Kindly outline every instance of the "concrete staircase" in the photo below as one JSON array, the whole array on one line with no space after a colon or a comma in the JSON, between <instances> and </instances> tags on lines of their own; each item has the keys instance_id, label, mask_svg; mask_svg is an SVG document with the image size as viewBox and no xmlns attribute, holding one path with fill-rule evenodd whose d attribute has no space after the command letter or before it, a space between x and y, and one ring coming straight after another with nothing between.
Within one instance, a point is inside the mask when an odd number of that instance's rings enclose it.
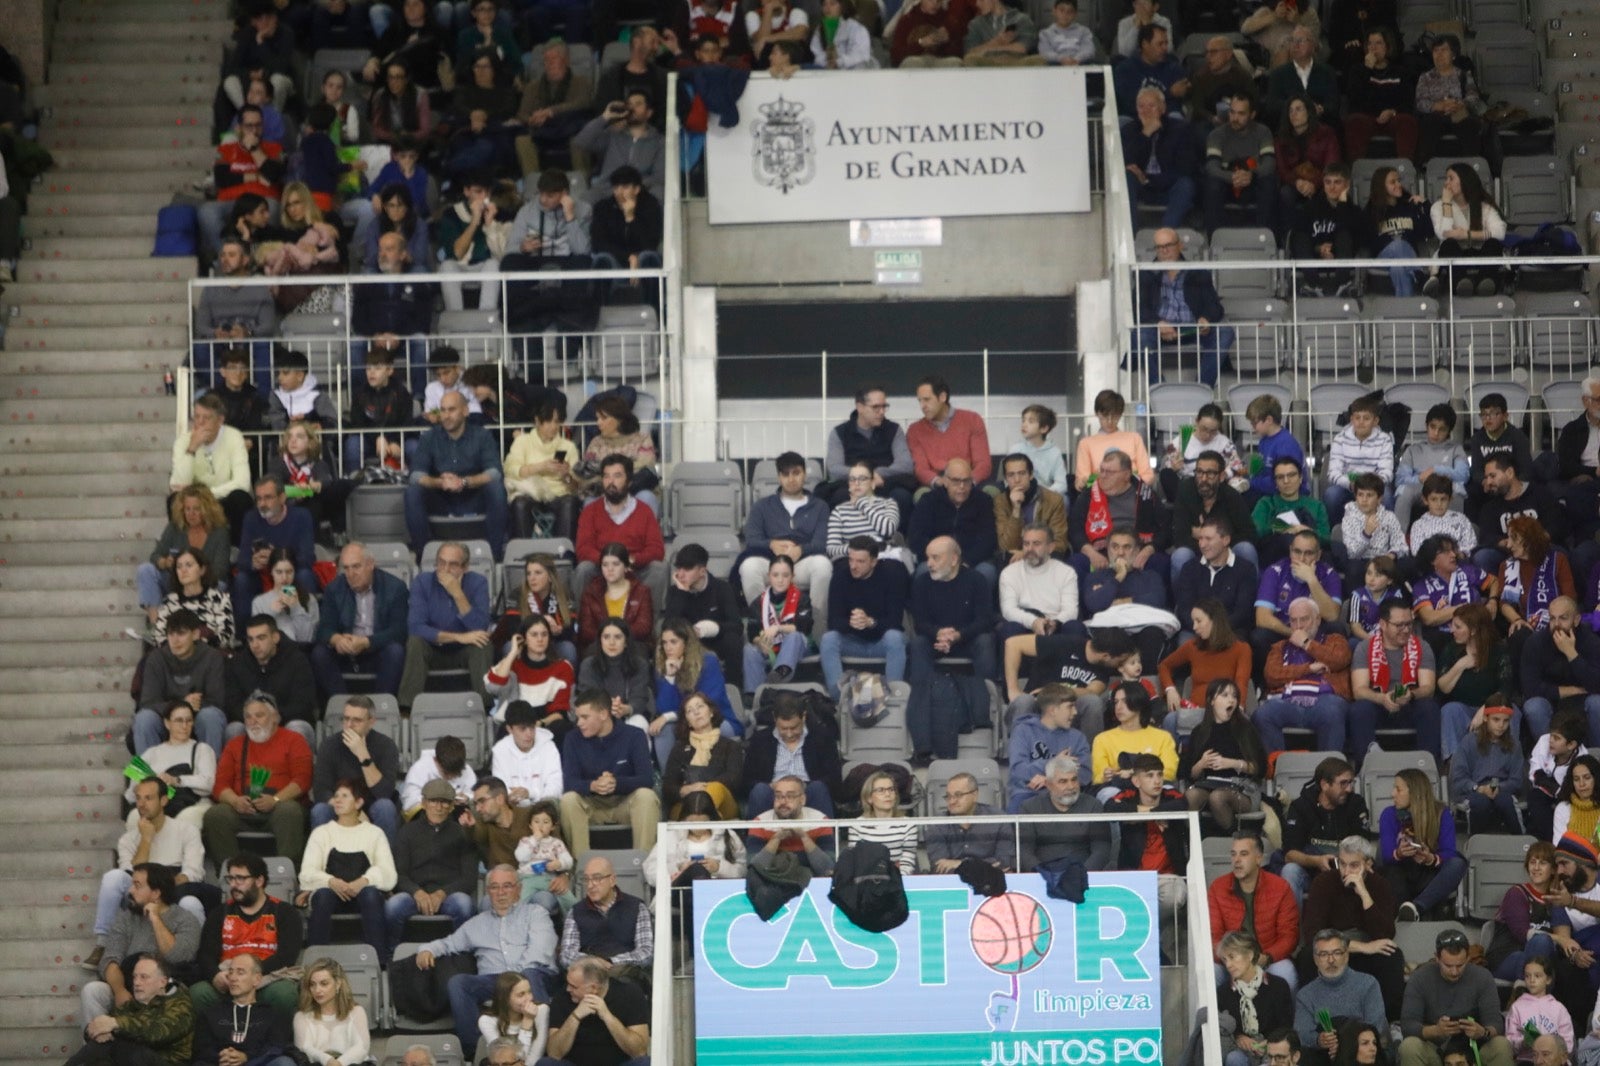
<instances>
[{"instance_id":1,"label":"concrete staircase","mask_svg":"<svg viewBox=\"0 0 1600 1066\"><path fill-rule=\"evenodd\" d=\"M162 387L162 368L182 362L186 345L186 281L195 271L193 261L151 258L156 210L209 167L209 112L226 27L226 0L61 0L48 83L40 89L41 139L58 164L32 192L24 230L31 245L0 301L7 328L0 360L0 720L0 836L6 840L0 878L0 1061L15 1066L58 1066L81 1042L77 992L88 975L78 964L92 950L92 904L118 834L124 734L132 715L127 683L141 647L119 633L140 618L132 574L160 533L175 409Z\"/></svg>"}]
</instances>

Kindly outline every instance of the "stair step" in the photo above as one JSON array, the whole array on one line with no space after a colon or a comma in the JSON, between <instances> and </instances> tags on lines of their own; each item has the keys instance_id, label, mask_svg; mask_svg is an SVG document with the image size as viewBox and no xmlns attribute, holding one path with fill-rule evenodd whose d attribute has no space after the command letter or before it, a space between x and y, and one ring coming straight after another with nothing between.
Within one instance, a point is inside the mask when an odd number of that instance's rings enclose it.
<instances>
[{"instance_id":1,"label":"stair step","mask_svg":"<svg viewBox=\"0 0 1600 1066\"><path fill-rule=\"evenodd\" d=\"M67 691L39 694L26 701L19 701L8 710L8 718L19 722L54 717L64 720L85 723L90 730L100 727L108 729L125 728L131 719L132 702L125 689L121 695L110 698L104 693L88 693ZM44 820L66 820L65 812L43 815ZM0 805L0 824L6 824L4 805ZM96 624L96 629L110 625L107 621ZM108 633L106 640L114 639L115 634Z\"/></svg>"},{"instance_id":2,"label":"stair step","mask_svg":"<svg viewBox=\"0 0 1600 1066\"><path fill-rule=\"evenodd\" d=\"M134 452L157 451L170 455L175 438L173 424L170 419L165 426L109 420L97 424L9 426L2 430L4 437L1 441L9 454L99 451L110 445L117 445ZM159 371L159 364L152 364L152 369ZM85 539L111 539L91 536Z\"/></svg>"},{"instance_id":3,"label":"stair step","mask_svg":"<svg viewBox=\"0 0 1600 1066\"><path fill-rule=\"evenodd\" d=\"M51 150L56 163L55 171L61 173L78 173L125 168L143 170L163 167L188 174L191 180L210 171L215 151L208 145L186 148L156 147L146 148L85 146L72 148L58 147ZM182 128L175 123L173 115L169 114L165 121L160 123L138 123L149 131L152 137L165 130ZM49 130L74 128L72 123L56 119L48 124L45 139L53 139ZM195 119L196 126L209 122L209 114ZM92 113L99 109L85 106L84 111ZM119 128L124 124L119 122L106 125ZM185 116L183 126L189 125L189 116ZM86 119L81 125L88 126Z\"/></svg>"},{"instance_id":4,"label":"stair step","mask_svg":"<svg viewBox=\"0 0 1600 1066\"><path fill-rule=\"evenodd\" d=\"M168 21L119 18L119 11L105 10L94 22L64 19L57 24L54 38L57 44L93 42L110 38L130 44L150 42L214 41L219 45L231 34L232 24L225 18L198 20L185 19Z\"/></svg>"},{"instance_id":5,"label":"stair step","mask_svg":"<svg viewBox=\"0 0 1600 1066\"><path fill-rule=\"evenodd\" d=\"M29 218L37 213L46 217L81 215L97 216L112 215L147 214L153 219L159 209L171 202L172 194L165 192L61 192L39 191L29 197ZM142 131L118 131L135 133L139 136L149 136Z\"/></svg>"},{"instance_id":6,"label":"stair step","mask_svg":"<svg viewBox=\"0 0 1600 1066\"><path fill-rule=\"evenodd\" d=\"M66 997L31 996L31 997L0 999L0 1026L25 1031L35 1031L44 1030L65 1024L82 1026L86 1021L79 1017L82 1008L81 1001Z\"/></svg>"},{"instance_id":7,"label":"stair step","mask_svg":"<svg viewBox=\"0 0 1600 1066\"><path fill-rule=\"evenodd\" d=\"M22 280L5 288L4 302L25 312L61 305L72 305L75 314L91 312L101 306L116 308L131 305L142 306L176 304L187 310L188 290L186 280L98 282L34 282ZM45 240L78 240L77 236L38 237L35 246ZM147 235L128 235L142 240L148 248L154 237ZM175 263L190 262L186 257L170 259Z\"/></svg>"},{"instance_id":8,"label":"stair step","mask_svg":"<svg viewBox=\"0 0 1600 1066\"><path fill-rule=\"evenodd\" d=\"M211 24L226 16L228 9L225 0L141 0L137 2L121 2L109 5L89 0L66 0L59 8L58 18L62 23L79 22L105 22L113 24L139 22L189 22Z\"/></svg>"},{"instance_id":9,"label":"stair step","mask_svg":"<svg viewBox=\"0 0 1600 1066\"><path fill-rule=\"evenodd\" d=\"M58 215L47 218L40 214L30 213L27 220L27 233L34 238L49 236L142 236L153 243L156 227L156 214L152 212L121 215ZM181 262L193 257L177 257L170 261Z\"/></svg>"},{"instance_id":10,"label":"stair step","mask_svg":"<svg viewBox=\"0 0 1600 1066\"><path fill-rule=\"evenodd\" d=\"M41 119L40 128L46 136L59 131L78 129L94 129L124 126L137 126L147 128L154 132L192 126L209 129L213 116L209 107L194 104L176 105L133 102L99 106L72 102L52 106Z\"/></svg>"},{"instance_id":11,"label":"stair step","mask_svg":"<svg viewBox=\"0 0 1600 1066\"><path fill-rule=\"evenodd\" d=\"M74 781L50 770L19 769L8 774L7 788L13 791L7 801L51 797L58 797L57 803L70 803L75 814L85 801L104 817L102 801L114 812L118 810L125 781L120 775L115 776L107 775L92 782ZM120 812L112 816L120 821ZM0 908L1 914L8 908Z\"/></svg>"},{"instance_id":12,"label":"stair step","mask_svg":"<svg viewBox=\"0 0 1600 1066\"><path fill-rule=\"evenodd\" d=\"M148 396L167 397L161 375L140 370L96 373L86 369L75 372L55 372L33 375L13 381L0 380L0 396L15 400L34 398L93 398Z\"/></svg>"},{"instance_id":13,"label":"stair step","mask_svg":"<svg viewBox=\"0 0 1600 1066\"><path fill-rule=\"evenodd\" d=\"M0 531L0 539L8 544L14 542L62 540L67 541L98 535L97 539L111 535L136 541L147 552L166 524L166 517L102 517L98 519L57 519L53 520L23 519L9 521ZM98 604L93 611L87 610L75 612L81 614L96 614L108 609L104 604ZM57 603L52 606L58 612L67 613L68 603Z\"/></svg>"},{"instance_id":14,"label":"stair step","mask_svg":"<svg viewBox=\"0 0 1600 1066\"><path fill-rule=\"evenodd\" d=\"M54 400L0 401L0 423L20 424L33 423L75 423L97 418L143 420L150 423L171 422L173 415L172 401L164 395L158 398L146 397L125 400Z\"/></svg>"},{"instance_id":15,"label":"stair step","mask_svg":"<svg viewBox=\"0 0 1600 1066\"><path fill-rule=\"evenodd\" d=\"M39 614L48 611L60 617L84 617L87 623L98 629L104 625L103 619L119 620L143 615L138 603L135 589L106 587L92 591L85 590L74 596L62 597L57 592L0 588L0 616L13 618ZM100 666L122 661L125 657L108 650L101 650L92 655L83 665ZM87 520L65 519L56 524L64 526ZM23 521L15 521L7 525L30 524ZM105 647L104 641L96 644L97 649ZM115 639L114 644L125 643Z\"/></svg>"},{"instance_id":16,"label":"stair step","mask_svg":"<svg viewBox=\"0 0 1600 1066\"><path fill-rule=\"evenodd\" d=\"M105 563L114 563L132 568L147 559L154 542L147 544L129 540L81 540L59 543L48 541L0 543L0 575L4 574L6 567L67 567L79 565L86 557ZM105 624L110 625L112 620L107 619Z\"/></svg>"},{"instance_id":17,"label":"stair step","mask_svg":"<svg viewBox=\"0 0 1600 1066\"><path fill-rule=\"evenodd\" d=\"M108 494L98 498L84 498L61 495L53 496L23 497L13 494L0 501L0 521L78 519L101 517L111 510L125 518L142 518L160 520L165 519L164 494L159 488L141 493L122 493L115 496Z\"/></svg>"},{"instance_id":18,"label":"stair step","mask_svg":"<svg viewBox=\"0 0 1600 1066\"><path fill-rule=\"evenodd\" d=\"M0 773L15 770L52 768L82 779L98 779L109 774L119 774L128 761L126 750L119 739L115 745L104 742L91 747L87 741L46 745L28 745L8 743L0 746ZM7 657L5 648L0 648L0 668L17 668L18 662ZM52 664L42 661L35 664L42 667ZM135 663L127 663L130 670Z\"/></svg>"},{"instance_id":19,"label":"stair step","mask_svg":"<svg viewBox=\"0 0 1600 1066\"><path fill-rule=\"evenodd\" d=\"M0 1030L0 1060L15 1066L20 1066L24 1063L34 1064L53 1063L57 1066L82 1046L82 1027L74 1024L30 1029ZM72 951L82 948L82 954L86 955L90 949L85 941L85 945L75 945ZM58 951L68 951L64 947Z\"/></svg>"},{"instance_id":20,"label":"stair step","mask_svg":"<svg viewBox=\"0 0 1600 1066\"><path fill-rule=\"evenodd\" d=\"M148 504L138 510L161 510L166 491L166 471L152 471L141 474L95 472L47 475L18 474L0 478L0 511L4 510L10 500L45 500L64 497L98 496L107 507Z\"/></svg>"},{"instance_id":21,"label":"stair step","mask_svg":"<svg viewBox=\"0 0 1600 1066\"><path fill-rule=\"evenodd\" d=\"M0 618L0 640L82 642L97 642L108 643L129 639L123 631L125 620L109 614L105 618L87 619L80 617L20 618ZM72 565L41 567L37 569L72 571ZM0 581L4 581L16 567L0 568ZM8 722L16 720L16 712L10 712ZM84 721L93 721L79 708L85 716ZM135 563L126 568L130 574Z\"/></svg>"},{"instance_id":22,"label":"stair step","mask_svg":"<svg viewBox=\"0 0 1600 1066\"><path fill-rule=\"evenodd\" d=\"M189 188L194 178L193 173L182 169L164 168L158 165L116 172L60 172L49 175L40 187L40 193L63 192L97 192L160 193L168 195ZM147 254L148 248L140 250Z\"/></svg>"},{"instance_id":23,"label":"stair step","mask_svg":"<svg viewBox=\"0 0 1600 1066\"><path fill-rule=\"evenodd\" d=\"M20 456L0 455L0 478L43 476L80 473L83 469L83 457L69 453L48 453ZM168 452L151 450L146 452L107 454L96 465L96 469L104 473L137 476L153 474L164 479L170 467ZM164 483L161 491L167 491Z\"/></svg>"},{"instance_id":24,"label":"stair step","mask_svg":"<svg viewBox=\"0 0 1600 1066\"><path fill-rule=\"evenodd\" d=\"M141 304L134 303L59 304L39 301L15 305L18 311L10 320L11 329L34 327L115 327L130 329L160 326L188 328L188 308L182 303Z\"/></svg>"},{"instance_id":25,"label":"stair step","mask_svg":"<svg viewBox=\"0 0 1600 1066\"><path fill-rule=\"evenodd\" d=\"M31 351L75 350L79 351L144 349L180 354L189 343L189 328L185 322L132 326L107 326L77 325L68 314L58 317L48 324L29 325L13 324L7 331L6 342L10 350Z\"/></svg>"},{"instance_id":26,"label":"stair step","mask_svg":"<svg viewBox=\"0 0 1600 1066\"><path fill-rule=\"evenodd\" d=\"M62 883L98 882L106 871L115 865L114 856L109 854L90 857L83 851L57 849L8 855L6 863L0 865L0 881L29 880L44 878L58 878Z\"/></svg>"},{"instance_id":27,"label":"stair step","mask_svg":"<svg viewBox=\"0 0 1600 1066\"><path fill-rule=\"evenodd\" d=\"M50 66L49 79L52 83L85 86L107 83L148 87L179 88L201 85L214 91L219 81L218 70L215 61L196 60L168 63L163 60L129 62L125 49L123 59L104 62L53 61Z\"/></svg>"},{"instance_id":28,"label":"stair step","mask_svg":"<svg viewBox=\"0 0 1600 1066\"><path fill-rule=\"evenodd\" d=\"M153 240L143 235L102 237L48 235L34 239L22 258L24 269L36 260L46 261L88 259L149 260L156 258L150 255Z\"/></svg>"},{"instance_id":29,"label":"stair step","mask_svg":"<svg viewBox=\"0 0 1600 1066\"><path fill-rule=\"evenodd\" d=\"M188 86L143 85L135 83L100 81L89 83L61 83L54 86L53 98L57 104L102 105L126 105L131 104L168 105L176 107L210 106L215 97L217 79L214 75L210 86L196 82ZM139 147L142 143L135 138L112 142L127 147ZM57 142L48 141L47 146L53 148ZM144 146L153 147L161 142L153 142ZM149 131L140 131L143 136Z\"/></svg>"},{"instance_id":30,"label":"stair step","mask_svg":"<svg viewBox=\"0 0 1600 1066\"><path fill-rule=\"evenodd\" d=\"M6 802L0 805L0 826L10 827L5 832L17 838L16 850L49 850L24 847L32 832L51 833L50 839L59 842L71 841L73 845L96 851L105 846L104 841L109 834L112 844L124 829L121 793L108 788L104 793L68 796L33 793L8 782Z\"/></svg>"},{"instance_id":31,"label":"stair step","mask_svg":"<svg viewBox=\"0 0 1600 1066\"><path fill-rule=\"evenodd\" d=\"M183 281L197 275L197 264L193 258L134 256L122 258L38 261L26 259L18 264L17 281L24 283L45 283L95 281L108 282L128 282ZM87 200L94 194L78 197Z\"/></svg>"},{"instance_id":32,"label":"stair step","mask_svg":"<svg viewBox=\"0 0 1600 1066\"><path fill-rule=\"evenodd\" d=\"M85 563L77 566L22 566L10 565L0 570L0 590L11 591L80 590L89 595L105 589L133 587L134 577L130 568L115 564Z\"/></svg>"},{"instance_id":33,"label":"stair step","mask_svg":"<svg viewBox=\"0 0 1600 1066\"><path fill-rule=\"evenodd\" d=\"M67 750L98 754L112 753L122 760L116 765L119 771L126 761L126 748L121 739L122 728L112 728L109 723L85 717L81 720L58 718L6 719L8 744L21 748L59 746ZM13 875L9 857L7 863L0 865L0 878Z\"/></svg>"},{"instance_id":34,"label":"stair step","mask_svg":"<svg viewBox=\"0 0 1600 1066\"><path fill-rule=\"evenodd\" d=\"M16 942L7 946L7 954L12 956L12 966L0 973L0 998L24 998L51 995L59 997L78 996L84 982L94 979L93 975L70 960L64 960L61 965L47 966L38 964L41 960L27 959L28 969L17 968L15 954ZM60 1066L61 1059L51 1060L54 1066ZM16 1059L8 1058L8 1063L16 1063ZM58 944L50 950L59 950Z\"/></svg>"},{"instance_id":35,"label":"stair step","mask_svg":"<svg viewBox=\"0 0 1600 1066\"><path fill-rule=\"evenodd\" d=\"M66 942L92 935L93 909L83 905L94 903L94 894L87 891L46 893L42 884L40 892L21 890L18 905L0 908L0 941L15 939L31 939L54 936ZM0 1013L0 1030L15 1028L6 1024ZM26 881L6 886L11 889L22 889ZM56 905L46 904L53 894ZM7 1001L0 1001L1 1012ZM70 895L70 901L62 898Z\"/></svg>"},{"instance_id":36,"label":"stair step","mask_svg":"<svg viewBox=\"0 0 1600 1066\"><path fill-rule=\"evenodd\" d=\"M127 671L119 667L80 666L76 668L50 671L12 671L0 672L0 696L31 695L37 693L79 692L92 691L119 695L125 702L132 703L127 695L129 678ZM131 611L105 611L107 616L116 618L120 624L131 624L143 615ZM14 792L8 802L15 801Z\"/></svg>"},{"instance_id":37,"label":"stair step","mask_svg":"<svg viewBox=\"0 0 1600 1066\"><path fill-rule=\"evenodd\" d=\"M115 63L127 55L129 42L115 38L103 39L80 39L58 44L52 53L53 71L60 65L98 65ZM174 65L191 66L216 63L221 57L222 49L220 43L201 38L192 40L170 40L162 42L161 54L170 56Z\"/></svg>"}]
</instances>

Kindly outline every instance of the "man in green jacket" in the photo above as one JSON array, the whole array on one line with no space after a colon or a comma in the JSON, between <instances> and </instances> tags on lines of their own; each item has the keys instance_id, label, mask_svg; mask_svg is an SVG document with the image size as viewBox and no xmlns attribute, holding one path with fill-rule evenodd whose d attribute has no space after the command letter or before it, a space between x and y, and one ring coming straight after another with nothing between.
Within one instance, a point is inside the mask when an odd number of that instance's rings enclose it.
<instances>
[{"instance_id":1,"label":"man in green jacket","mask_svg":"<svg viewBox=\"0 0 1600 1066\"><path fill-rule=\"evenodd\" d=\"M84 1029L86 1045L68 1061L68 1066L182 1066L191 1060L195 1021L193 1008L186 990L172 980L164 962L152 956L144 956L133 966L133 998L110 1013L89 1020Z\"/></svg>"}]
</instances>

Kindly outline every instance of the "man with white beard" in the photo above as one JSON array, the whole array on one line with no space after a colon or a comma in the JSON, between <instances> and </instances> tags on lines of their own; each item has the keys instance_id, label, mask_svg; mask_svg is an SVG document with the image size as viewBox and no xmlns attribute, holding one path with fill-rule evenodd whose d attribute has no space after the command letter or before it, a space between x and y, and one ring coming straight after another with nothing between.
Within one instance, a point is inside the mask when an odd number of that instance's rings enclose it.
<instances>
[{"instance_id":1,"label":"man with white beard","mask_svg":"<svg viewBox=\"0 0 1600 1066\"><path fill-rule=\"evenodd\" d=\"M217 863L239 853L238 835L242 828L267 829L276 840L276 853L299 863L305 840L305 807L312 785L312 753L304 738L294 730L280 728L280 714L274 697L258 691L247 698L242 709L245 733L227 742L219 759L213 792L215 804L205 812L202 832L208 853ZM255 782L258 768L266 771L265 783Z\"/></svg>"}]
</instances>

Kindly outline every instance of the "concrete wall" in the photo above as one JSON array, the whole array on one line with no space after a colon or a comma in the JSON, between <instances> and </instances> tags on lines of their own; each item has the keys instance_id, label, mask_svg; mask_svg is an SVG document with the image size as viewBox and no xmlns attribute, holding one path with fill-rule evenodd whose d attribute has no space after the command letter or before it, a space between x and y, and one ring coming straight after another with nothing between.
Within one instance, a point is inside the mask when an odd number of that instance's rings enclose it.
<instances>
[{"instance_id":1,"label":"concrete wall","mask_svg":"<svg viewBox=\"0 0 1600 1066\"><path fill-rule=\"evenodd\" d=\"M58 0L0 0L0 43L17 57L25 72L31 88L43 84L47 67L49 35L46 28L53 25Z\"/></svg>"},{"instance_id":2,"label":"concrete wall","mask_svg":"<svg viewBox=\"0 0 1600 1066\"><path fill-rule=\"evenodd\" d=\"M1103 224L1098 210L1084 214L1045 216L999 216L943 219L943 246L923 248L923 284L916 286L875 286L873 248L850 248L847 221L712 227L707 221L706 200L685 203L684 242L689 284L718 287L718 301L843 299L868 301L938 297L980 298L987 296L1057 296L1073 292L1079 280L1102 277L1105 269Z\"/></svg>"}]
</instances>

